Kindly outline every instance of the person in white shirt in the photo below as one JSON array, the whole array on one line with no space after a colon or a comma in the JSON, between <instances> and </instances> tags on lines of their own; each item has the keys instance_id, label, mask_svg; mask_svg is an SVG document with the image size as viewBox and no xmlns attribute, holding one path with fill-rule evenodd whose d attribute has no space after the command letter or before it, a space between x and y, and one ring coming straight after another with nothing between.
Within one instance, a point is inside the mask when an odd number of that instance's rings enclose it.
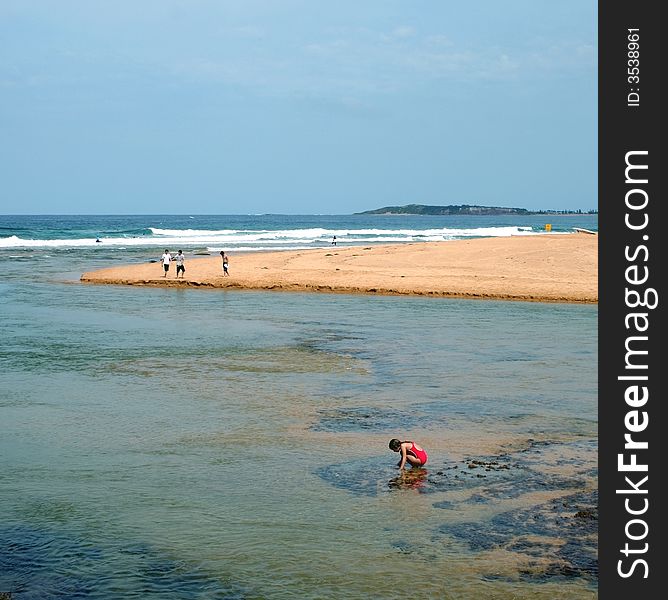
<instances>
[{"instance_id":1,"label":"person in white shirt","mask_svg":"<svg viewBox=\"0 0 668 600\"><path fill-rule=\"evenodd\" d=\"M163 265L164 272L163 277L166 277L170 267L170 263L172 259L172 257L168 249L166 249L161 258L161 261Z\"/></svg>"},{"instance_id":2,"label":"person in white shirt","mask_svg":"<svg viewBox=\"0 0 668 600\"><path fill-rule=\"evenodd\" d=\"M185 268L184 263L185 257L180 249L177 254L174 258L176 265L176 278L178 278L181 272L181 278L184 278Z\"/></svg>"}]
</instances>

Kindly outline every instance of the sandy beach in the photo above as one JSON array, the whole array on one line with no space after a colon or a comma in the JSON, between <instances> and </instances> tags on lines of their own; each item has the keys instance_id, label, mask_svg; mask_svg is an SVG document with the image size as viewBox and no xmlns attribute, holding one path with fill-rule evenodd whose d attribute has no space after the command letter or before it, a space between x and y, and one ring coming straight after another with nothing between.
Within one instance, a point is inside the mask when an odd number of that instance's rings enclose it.
<instances>
[{"instance_id":1,"label":"sandy beach","mask_svg":"<svg viewBox=\"0 0 668 600\"><path fill-rule=\"evenodd\" d=\"M150 286L188 286L233 289L434 296L554 302L598 303L598 235L575 233L567 234L429 242L377 246L337 247L292 251L230 254L230 277L223 277L220 255L203 257L186 255L186 277L176 281L173 263L166 279L163 275L162 265L156 262L121 266L84 273L80 281L87 283Z\"/></svg>"}]
</instances>

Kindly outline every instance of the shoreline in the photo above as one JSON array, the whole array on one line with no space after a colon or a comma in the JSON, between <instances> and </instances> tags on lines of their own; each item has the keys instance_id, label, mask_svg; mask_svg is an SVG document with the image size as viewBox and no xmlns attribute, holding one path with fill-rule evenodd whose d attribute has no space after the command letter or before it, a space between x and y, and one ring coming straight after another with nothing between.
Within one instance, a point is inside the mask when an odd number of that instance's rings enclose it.
<instances>
[{"instance_id":1,"label":"shoreline","mask_svg":"<svg viewBox=\"0 0 668 600\"><path fill-rule=\"evenodd\" d=\"M161 263L145 263L106 268L81 274L81 283L165 287L192 287L216 289L313 292L328 293L419 296L597 304L598 300L598 236L585 233L563 234L458 240L438 242L417 242L371 246L336 246L294 251L283 250L238 254L230 253L230 276L224 278L219 255L204 257L186 254L186 271L184 279L175 280L175 266L171 267L165 280Z\"/></svg>"}]
</instances>

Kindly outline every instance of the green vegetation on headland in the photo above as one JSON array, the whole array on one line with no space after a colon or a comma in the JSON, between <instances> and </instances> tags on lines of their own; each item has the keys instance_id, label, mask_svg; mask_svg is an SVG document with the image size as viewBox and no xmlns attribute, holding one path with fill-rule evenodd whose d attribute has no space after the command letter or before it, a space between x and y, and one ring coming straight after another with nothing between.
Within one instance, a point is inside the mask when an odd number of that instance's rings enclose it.
<instances>
[{"instance_id":1,"label":"green vegetation on headland","mask_svg":"<svg viewBox=\"0 0 668 600\"><path fill-rule=\"evenodd\" d=\"M400 206L390 206L353 214L385 214L389 215L396 214L430 215L530 215L553 214L597 214L599 210L591 210L585 211L579 210L547 210L531 211L523 208L491 207L472 205L460 205L434 206L415 204Z\"/></svg>"}]
</instances>

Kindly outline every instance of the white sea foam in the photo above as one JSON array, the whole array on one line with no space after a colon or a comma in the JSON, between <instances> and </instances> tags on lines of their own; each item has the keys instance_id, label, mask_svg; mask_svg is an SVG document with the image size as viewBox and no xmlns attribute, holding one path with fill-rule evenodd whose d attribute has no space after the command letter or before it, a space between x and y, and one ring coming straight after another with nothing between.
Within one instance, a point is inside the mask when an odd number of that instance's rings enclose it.
<instances>
[{"instance_id":1,"label":"white sea foam","mask_svg":"<svg viewBox=\"0 0 668 600\"><path fill-rule=\"evenodd\" d=\"M546 232L534 230L530 227L506 226L504 227L413 229L333 229L315 228L272 230L247 230L231 229L213 230L149 228L154 235L130 237L101 237L99 242L91 238L69 239L23 239L14 235L0 239L0 248L37 248L41 247L70 248L112 247L116 248L145 247L185 248L199 247L230 248L254 250L277 248L305 248L329 245L335 235L338 243L344 245L413 242L418 241L438 241L479 237L501 237L531 235L540 235Z\"/></svg>"}]
</instances>

